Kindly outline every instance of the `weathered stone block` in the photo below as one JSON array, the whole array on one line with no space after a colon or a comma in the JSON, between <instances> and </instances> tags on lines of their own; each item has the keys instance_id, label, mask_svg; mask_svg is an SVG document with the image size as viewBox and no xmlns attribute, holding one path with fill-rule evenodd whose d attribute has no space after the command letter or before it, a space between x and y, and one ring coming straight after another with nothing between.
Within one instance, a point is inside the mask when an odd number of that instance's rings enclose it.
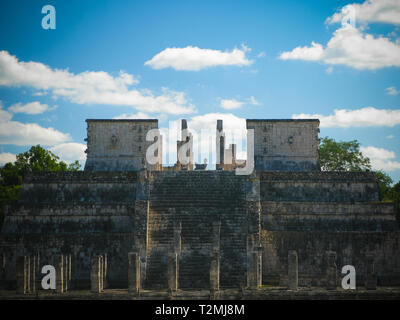
<instances>
[{"instance_id":1,"label":"weathered stone block","mask_svg":"<svg viewBox=\"0 0 400 320\"><path fill-rule=\"evenodd\" d=\"M68 286L69 284L69 255L64 254L63 257L63 292L67 292L69 288Z\"/></svg>"},{"instance_id":2,"label":"weathered stone block","mask_svg":"<svg viewBox=\"0 0 400 320\"><path fill-rule=\"evenodd\" d=\"M179 258L178 254L174 252L172 254L171 251L168 255L168 289L174 292L178 290L179 276Z\"/></svg>"},{"instance_id":3,"label":"weathered stone block","mask_svg":"<svg viewBox=\"0 0 400 320\"><path fill-rule=\"evenodd\" d=\"M327 261L326 282L326 288L329 290L335 290L337 289L337 285L338 275L336 261L336 252L330 251L326 252L327 257Z\"/></svg>"},{"instance_id":4,"label":"weathered stone block","mask_svg":"<svg viewBox=\"0 0 400 320\"><path fill-rule=\"evenodd\" d=\"M98 261L99 265L99 288L100 292L103 292L104 290L104 260L102 255L101 254L97 256Z\"/></svg>"},{"instance_id":5,"label":"weathered stone block","mask_svg":"<svg viewBox=\"0 0 400 320\"><path fill-rule=\"evenodd\" d=\"M106 289L108 288L108 273L107 275L108 269L108 255L109 254L105 253L103 255L103 288Z\"/></svg>"},{"instance_id":6,"label":"weathered stone block","mask_svg":"<svg viewBox=\"0 0 400 320\"><path fill-rule=\"evenodd\" d=\"M249 287L254 289L259 288L262 284L262 247L256 247L255 246L254 251L250 252L250 258L248 280L248 285Z\"/></svg>"},{"instance_id":7,"label":"weathered stone block","mask_svg":"<svg viewBox=\"0 0 400 320\"><path fill-rule=\"evenodd\" d=\"M137 252L131 252L129 253L128 254L128 289L129 293L137 295L139 295L141 289L140 268L140 260L139 253Z\"/></svg>"},{"instance_id":8,"label":"weathered stone block","mask_svg":"<svg viewBox=\"0 0 400 320\"><path fill-rule=\"evenodd\" d=\"M298 288L298 256L296 251L294 250L290 250L288 254L288 284L289 290L297 290Z\"/></svg>"},{"instance_id":9,"label":"weathered stone block","mask_svg":"<svg viewBox=\"0 0 400 320\"><path fill-rule=\"evenodd\" d=\"M37 257L36 255L32 255L30 258L30 279L29 277L30 285L30 293L36 293L37 289L36 285L37 285L36 277L37 273L36 267L37 265L36 261Z\"/></svg>"},{"instance_id":10,"label":"weathered stone block","mask_svg":"<svg viewBox=\"0 0 400 320\"><path fill-rule=\"evenodd\" d=\"M63 293L64 291L64 266L64 259L63 255L59 254L54 257L54 265L56 272L56 292L59 293Z\"/></svg>"},{"instance_id":11,"label":"weathered stone block","mask_svg":"<svg viewBox=\"0 0 400 320\"><path fill-rule=\"evenodd\" d=\"M365 263L365 288L368 290L376 290L377 288L377 276L375 272L374 265L374 256L369 254L366 256Z\"/></svg>"},{"instance_id":12,"label":"weathered stone block","mask_svg":"<svg viewBox=\"0 0 400 320\"><path fill-rule=\"evenodd\" d=\"M214 251L211 255L210 272L210 288L211 292L218 291L220 287L220 255L218 251Z\"/></svg>"},{"instance_id":13,"label":"weathered stone block","mask_svg":"<svg viewBox=\"0 0 400 320\"><path fill-rule=\"evenodd\" d=\"M4 253L1 253L0 256L0 289L5 289L6 271L5 267L6 263L6 257Z\"/></svg>"},{"instance_id":14,"label":"weathered stone block","mask_svg":"<svg viewBox=\"0 0 400 320\"><path fill-rule=\"evenodd\" d=\"M23 294L27 293L26 288L26 284L27 280L26 275L26 270L25 270L27 265L26 262L26 256L18 256L16 260L16 290L17 294Z\"/></svg>"},{"instance_id":15,"label":"weathered stone block","mask_svg":"<svg viewBox=\"0 0 400 320\"><path fill-rule=\"evenodd\" d=\"M95 255L97 256L92 256L91 263L91 271L90 275L91 285L91 292L94 293L100 293L101 291L101 279L100 281L101 275L101 265L100 256Z\"/></svg>"}]
</instances>

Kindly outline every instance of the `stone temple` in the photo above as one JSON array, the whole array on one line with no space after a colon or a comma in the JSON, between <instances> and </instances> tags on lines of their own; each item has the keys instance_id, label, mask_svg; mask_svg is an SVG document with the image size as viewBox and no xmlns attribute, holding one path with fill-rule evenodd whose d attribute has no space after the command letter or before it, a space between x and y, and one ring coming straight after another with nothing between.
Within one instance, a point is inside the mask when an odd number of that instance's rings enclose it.
<instances>
[{"instance_id":1,"label":"stone temple","mask_svg":"<svg viewBox=\"0 0 400 320\"><path fill-rule=\"evenodd\" d=\"M57 289L60 293L67 288L91 288L95 293L107 288L129 288L130 292L142 290L181 289L258 288L263 285L285 286L294 289L298 286L340 287L341 268L346 265L354 265L358 284L371 288L400 285L400 234L393 204L380 202L375 172L323 172L319 165L319 121L315 119L303 120L247 120L247 130L252 129L254 136L254 159L236 160L236 145L226 146L222 120L216 122L217 167L213 170L205 170L205 165L193 163L192 148L185 149L190 162L167 167L162 165L162 142L154 154L157 161L149 164L145 153L153 142L146 139L149 130L158 129L158 120L98 120L87 120L87 161L83 172L49 172L28 175L23 182L19 204L6 208L6 216L0 236L0 274L3 287L24 293L35 290L35 281L44 265L55 266L57 274ZM182 120L182 140L177 141L177 151L194 143L186 120ZM239 175L234 172L252 162L255 170L247 175Z\"/></svg>"}]
</instances>

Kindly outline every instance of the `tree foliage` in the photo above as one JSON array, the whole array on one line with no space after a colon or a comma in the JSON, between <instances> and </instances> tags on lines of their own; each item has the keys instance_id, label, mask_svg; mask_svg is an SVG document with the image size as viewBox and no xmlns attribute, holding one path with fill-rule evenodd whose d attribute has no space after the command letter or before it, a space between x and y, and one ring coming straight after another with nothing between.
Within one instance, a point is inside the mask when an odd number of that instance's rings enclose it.
<instances>
[{"instance_id":1,"label":"tree foliage","mask_svg":"<svg viewBox=\"0 0 400 320\"><path fill-rule=\"evenodd\" d=\"M22 182L26 174L30 172L55 171L78 171L81 167L78 161L75 162L68 165L64 162L60 161L59 157L54 154L50 151L43 148L39 145L31 147L28 152L21 153L16 156L16 161L13 163L6 163L0 170L0 229L2 224L4 205L14 203L18 200Z\"/></svg>"},{"instance_id":2,"label":"tree foliage","mask_svg":"<svg viewBox=\"0 0 400 320\"><path fill-rule=\"evenodd\" d=\"M322 140L320 148L320 163L322 171L367 171L371 170L370 158L364 156L360 150L360 146L357 140L354 140L346 142L336 142L336 141L325 136ZM393 181L384 171L377 171L376 176L379 192L379 200L382 201L394 202L397 209L397 218L400 223L400 181L393 186L392 187Z\"/></svg>"},{"instance_id":3,"label":"tree foliage","mask_svg":"<svg viewBox=\"0 0 400 320\"><path fill-rule=\"evenodd\" d=\"M322 171L361 171L370 170L371 166L370 161L368 157L364 157L360 150L360 145L358 141L354 140L346 142L337 142L334 140L326 137L322 139L320 150L320 163Z\"/></svg>"}]
</instances>

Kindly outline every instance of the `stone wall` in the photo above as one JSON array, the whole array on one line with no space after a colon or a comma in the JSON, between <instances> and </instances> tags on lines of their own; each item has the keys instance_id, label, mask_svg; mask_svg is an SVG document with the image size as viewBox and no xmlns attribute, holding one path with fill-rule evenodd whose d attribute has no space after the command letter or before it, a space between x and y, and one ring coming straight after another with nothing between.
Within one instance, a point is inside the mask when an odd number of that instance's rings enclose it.
<instances>
[{"instance_id":1,"label":"stone wall","mask_svg":"<svg viewBox=\"0 0 400 320\"><path fill-rule=\"evenodd\" d=\"M273 231L263 230L260 235L263 248L263 284L283 282L287 281L288 267L288 250L296 250L298 255L299 281L301 285L310 284L324 286L326 267L326 251L334 251L337 255L337 265L339 275L344 265L354 265L356 272L358 285L363 286L364 269L367 255L372 254L374 258L375 268L378 278L378 285L400 285L400 257L399 253L400 243L400 232L315 232Z\"/></svg>"},{"instance_id":2,"label":"stone wall","mask_svg":"<svg viewBox=\"0 0 400 320\"><path fill-rule=\"evenodd\" d=\"M15 275L16 257L26 255L39 254L39 269L40 279L42 278L40 271L44 265L54 265L54 259L56 255L63 254L71 254L72 278L72 288L77 289L81 288L86 289L90 289L90 261L93 256L106 253L108 256L108 269L107 274L109 286L113 288L123 288L127 287L128 262L127 260L128 252L132 250L134 243L133 235L129 233L92 233L84 234L67 235L44 234L38 235L3 235L0 239L0 250L6 256L6 271L7 287L11 289L15 288Z\"/></svg>"},{"instance_id":3,"label":"stone wall","mask_svg":"<svg viewBox=\"0 0 400 320\"><path fill-rule=\"evenodd\" d=\"M146 135L149 130L154 129L158 129L158 119L113 120L87 119L87 123L87 160L85 166L85 171L137 171L144 168L151 170L153 166L146 162L146 150L154 142L150 141L146 141ZM161 149L159 157L161 158Z\"/></svg>"},{"instance_id":4,"label":"stone wall","mask_svg":"<svg viewBox=\"0 0 400 320\"><path fill-rule=\"evenodd\" d=\"M15 283L15 260L17 256L40 254L43 258L42 263L51 263L55 255L72 254L74 272L73 281L79 286L89 286L90 257L106 253L109 258L109 276L110 286L127 288L128 252L138 252L142 281L145 288L168 288L168 257L178 254L178 287L183 288L209 288L212 256L218 256L220 287L224 288L250 284L257 287L259 276L247 277L251 270L258 276L260 241L263 249L263 283L286 281L288 250L297 250L300 284L307 280L322 285L325 251L337 251L338 263L354 264L361 276L364 256L368 253L376 255L379 283L396 284L399 268L399 235L392 204L378 203L378 190L374 173L300 172L255 172L249 176L239 176L231 171L143 171L137 172L55 172L28 175L25 179L19 204L8 208L0 240L0 254L5 253L8 283ZM218 235L214 232L220 223Z\"/></svg>"},{"instance_id":5,"label":"stone wall","mask_svg":"<svg viewBox=\"0 0 400 320\"><path fill-rule=\"evenodd\" d=\"M283 202L261 201L262 213L262 228L267 230L308 231L391 231L399 230L395 215L395 205L392 203L361 203L351 204L347 203L313 202Z\"/></svg>"},{"instance_id":6,"label":"stone wall","mask_svg":"<svg viewBox=\"0 0 400 320\"><path fill-rule=\"evenodd\" d=\"M22 186L19 204L6 208L6 216L3 224L2 233L27 234L53 234L76 233L109 232L132 232L132 228L136 190L137 176L136 172L120 172L116 173L110 172L97 173L85 172L47 172L49 173L32 174L27 176Z\"/></svg>"},{"instance_id":7,"label":"stone wall","mask_svg":"<svg viewBox=\"0 0 400 320\"><path fill-rule=\"evenodd\" d=\"M379 192L376 180L376 175L372 172L259 172L260 186L260 197L261 201L290 201L331 202L344 202L349 203L362 202L379 201Z\"/></svg>"},{"instance_id":8,"label":"stone wall","mask_svg":"<svg viewBox=\"0 0 400 320\"><path fill-rule=\"evenodd\" d=\"M256 170L298 171L311 170L319 170L318 156L319 148L319 140L318 136L319 130L319 120L314 119L290 120L255 120L247 119L246 122L247 129L254 129L254 158Z\"/></svg>"},{"instance_id":9,"label":"stone wall","mask_svg":"<svg viewBox=\"0 0 400 320\"><path fill-rule=\"evenodd\" d=\"M20 199L17 205L7 207L6 215L0 238L0 252L5 253L7 270L6 276L11 286L15 277L15 260L17 256L28 255L39 253L41 257L41 265L52 264L55 256L59 254L72 254L73 280L78 287L89 287L90 258L94 255L107 253L109 257L109 278L111 286L125 287L127 279L127 254L135 245L134 233L135 225L135 202L138 179L136 172L85 172L52 172L31 174L26 177L22 187Z\"/></svg>"}]
</instances>

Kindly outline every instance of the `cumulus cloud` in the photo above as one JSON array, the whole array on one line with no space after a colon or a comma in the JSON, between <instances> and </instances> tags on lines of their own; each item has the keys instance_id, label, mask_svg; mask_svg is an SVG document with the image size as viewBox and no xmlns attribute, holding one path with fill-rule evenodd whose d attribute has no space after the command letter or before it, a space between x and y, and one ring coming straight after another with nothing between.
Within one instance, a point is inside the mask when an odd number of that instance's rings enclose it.
<instances>
[{"instance_id":1,"label":"cumulus cloud","mask_svg":"<svg viewBox=\"0 0 400 320\"><path fill-rule=\"evenodd\" d=\"M221 99L221 107L224 109L228 110L237 109L243 106L244 104L244 102L237 101L236 99Z\"/></svg>"},{"instance_id":2,"label":"cumulus cloud","mask_svg":"<svg viewBox=\"0 0 400 320\"><path fill-rule=\"evenodd\" d=\"M320 44L313 42L311 47L297 47L291 51L281 53L279 58L283 60L295 60L318 61L328 64L335 65L345 65L360 70L368 69L374 70L386 67L400 67L400 45L391 41L390 39L382 36L376 37L370 34L363 33L358 29L353 27L349 24L345 24L334 32L333 37L330 39L325 48Z\"/></svg>"},{"instance_id":3,"label":"cumulus cloud","mask_svg":"<svg viewBox=\"0 0 400 320\"><path fill-rule=\"evenodd\" d=\"M60 157L60 159L64 161L68 164L75 161L76 160L80 161L81 163L85 161L86 159L86 155L85 151L87 146L85 144L70 142L72 143L64 143L56 145L48 149L55 154Z\"/></svg>"},{"instance_id":4,"label":"cumulus cloud","mask_svg":"<svg viewBox=\"0 0 400 320\"><path fill-rule=\"evenodd\" d=\"M389 87L385 89L386 93L390 95L394 95L394 96L399 94L399 91L395 88L397 87L392 86L390 87Z\"/></svg>"},{"instance_id":5,"label":"cumulus cloud","mask_svg":"<svg viewBox=\"0 0 400 320\"><path fill-rule=\"evenodd\" d=\"M184 48L167 48L155 55L152 59L145 62L145 65L147 65L154 69L172 68L176 70L193 71L198 71L206 68L220 66L239 66L239 67L251 65L253 62L246 57L246 52L250 50L250 49L243 45L241 49L235 48L231 51L224 51L209 49L203 49L191 46L188 46Z\"/></svg>"},{"instance_id":6,"label":"cumulus cloud","mask_svg":"<svg viewBox=\"0 0 400 320\"><path fill-rule=\"evenodd\" d=\"M51 127L45 128L35 123L23 123L15 121L12 121L12 114L2 109L0 104L0 144L11 144L23 146L39 144L44 145L53 145L71 140L70 135L61 132Z\"/></svg>"},{"instance_id":7,"label":"cumulus cloud","mask_svg":"<svg viewBox=\"0 0 400 320\"><path fill-rule=\"evenodd\" d=\"M343 7L331 17L327 18L326 22L331 24L341 22L343 18L347 17L349 13L354 13L355 18L358 23L376 23L374 22L392 24L396 25L400 25L400 2L397 0L368 0L361 4L354 3L347 5Z\"/></svg>"},{"instance_id":8,"label":"cumulus cloud","mask_svg":"<svg viewBox=\"0 0 400 320\"><path fill-rule=\"evenodd\" d=\"M297 47L291 51L287 52L283 52L280 56L280 59L285 60L293 59L297 59L311 61L317 61L321 59L323 55L324 51L322 45L314 42L313 41L311 47L303 46L305 47Z\"/></svg>"},{"instance_id":9,"label":"cumulus cloud","mask_svg":"<svg viewBox=\"0 0 400 320\"><path fill-rule=\"evenodd\" d=\"M14 162L16 161L16 155L11 153L7 153L9 152L5 153L0 153L0 167L4 165L9 162L13 163Z\"/></svg>"},{"instance_id":10,"label":"cumulus cloud","mask_svg":"<svg viewBox=\"0 0 400 320\"><path fill-rule=\"evenodd\" d=\"M333 115L326 116L318 114L293 114L291 119L320 119L320 127L376 127L383 126L392 127L400 124L400 110L378 109L371 107L362 108L354 110L340 109L335 109Z\"/></svg>"},{"instance_id":11,"label":"cumulus cloud","mask_svg":"<svg viewBox=\"0 0 400 320\"><path fill-rule=\"evenodd\" d=\"M115 77L103 71L86 71L81 73L75 74L65 70L53 69L39 62L27 62L19 61L16 57L11 55L6 51L0 51L0 86L27 86L36 89L41 93L50 93L54 98L62 97L74 103L81 104L97 104L131 106L142 112L161 112L178 115L191 113L195 112L195 107L186 100L184 93L172 91L164 88L161 95L156 95L148 90L131 89L131 85L136 85L139 81L130 74L120 70L119 75Z\"/></svg>"},{"instance_id":12,"label":"cumulus cloud","mask_svg":"<svg viewBox=\"0 0 400 320\"><path fill-rule=\"evenodd\" d=\"M395 152L381 148L370 146L367 147L360 147L360 151L362 152L364 156L370 158L372 167L375 170L392 171L400 169L400 162L392 160L396 158Z\"/></svg>"},{"instance_id":13,"label":"cumulus cloud","mask_svg":"<svg viewBox=\"0 0 400 320\"><path fill-rule=\"evenodd\" d=\"M19 103L17 103L9 107L8 110L14 113L39 114L40 114L46 111L54 109L55 108L51 108L46 104L42 104L37 101L33 101L35 102L30 102L25 104Z\"/></svg>"},{"instance_id":14,"label":"cumulus cloud","mask_svg":"<svg viewBox=\"0 0 400 320\"><path fill-rule=\"evenodd\" d=\"M113 119L149 119L153 118L151 116L147 114L142 112L137 112L139 113L133 114L126 113L113 117Z\"/></svg>"},{"instance_id":15,"label":"cumulus cloud","mask_svg":"<svg viewBox=\"0 0 400 320\"><path fill-rule=\"evenodd\" d=\"M230 110L241 108L243 105L248 104L257 106L262 105L253 97L255 96L251 96L247 101L239 101L235 99L220 99L220 105L223 109Z\"/></svg>"}]
</instances>

